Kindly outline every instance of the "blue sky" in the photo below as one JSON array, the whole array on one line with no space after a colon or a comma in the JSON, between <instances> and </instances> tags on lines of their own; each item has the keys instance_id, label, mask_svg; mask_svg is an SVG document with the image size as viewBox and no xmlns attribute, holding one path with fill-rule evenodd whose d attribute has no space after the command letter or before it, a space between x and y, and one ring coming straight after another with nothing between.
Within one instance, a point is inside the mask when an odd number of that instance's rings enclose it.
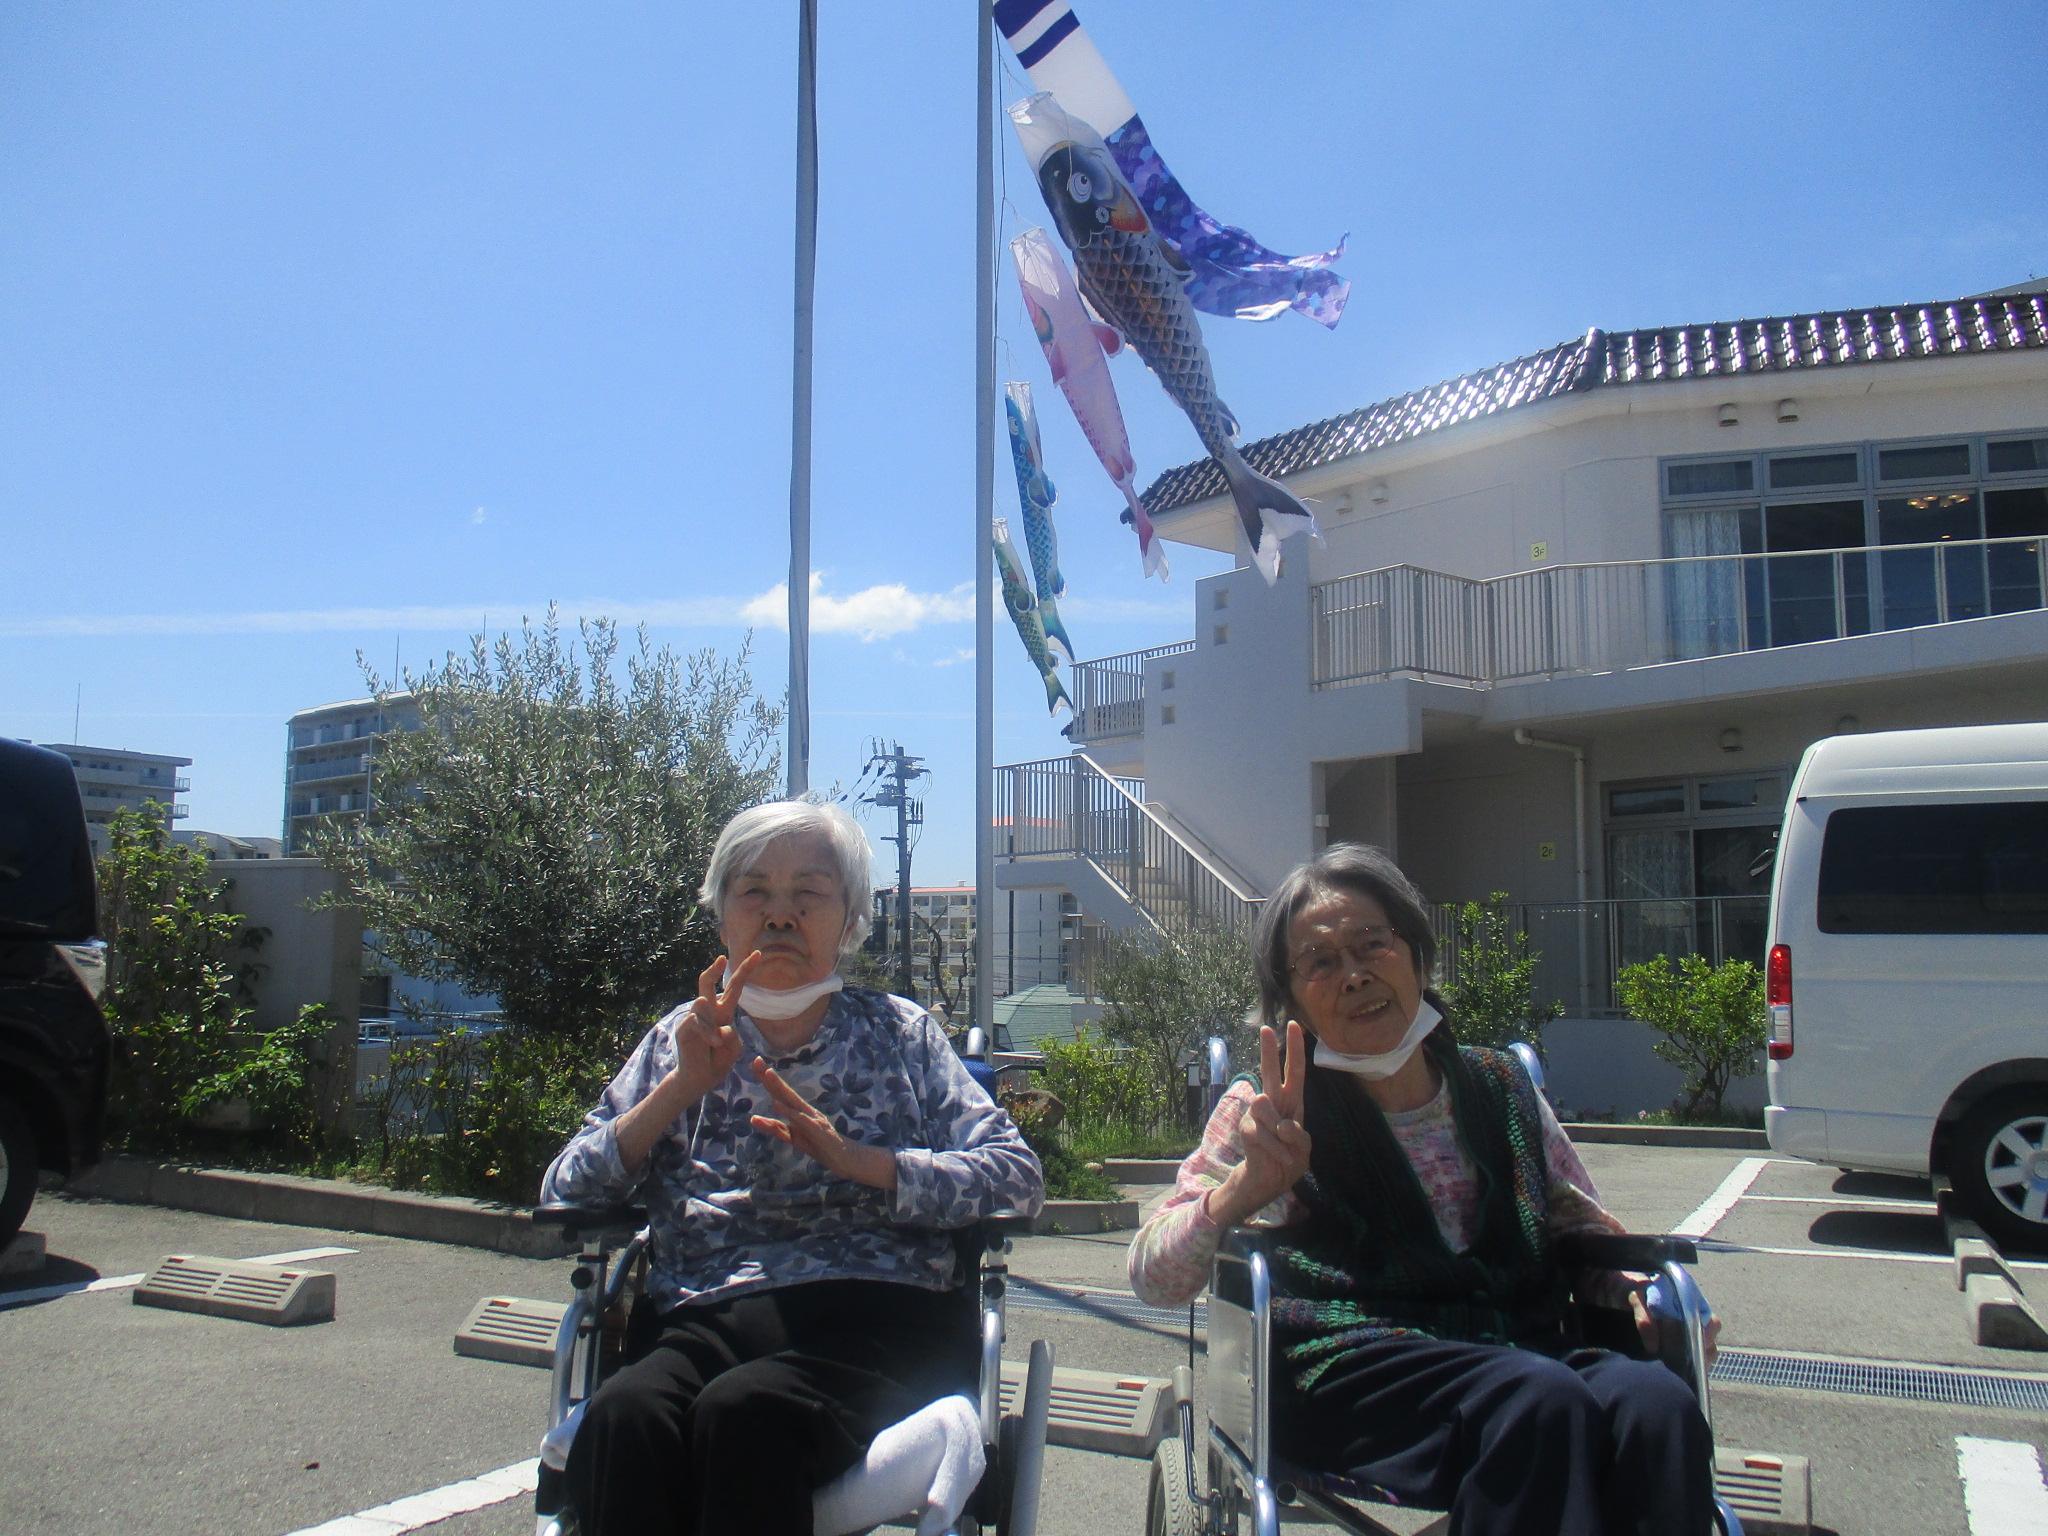
<instances>
[{"instance_id":1,"label":"blue sky","mask_svg":"<svg viewBox=\"0 0 2048 1536\"><path fill-rule=\"evenodd\" d=\"M639 621L676 648L736 647L754 613L757 677L779 695L787 659L772 592L786 568L795 5L558 7L535 4L91 5L15 0L0 19L0 733L105 744L192 756L191 826L276 835L286 716L362 690L355 654L416 666L547 605ZM1095 0L1077 9L1195 198L1283 250L1317 249L1349 231L1352 306L1334 334L1300 319L1206 325L1221 390L1253 438L1585 332L1960 295L2048 274L2043 27L2034 4L1590 6L1275 1L1257 6ZM813 555L824 586L813 649L814 783L855 780L874 736L898 740L932 766L919 884L972 875L973 29L961 2L823 3L820 46L821 189ZM1144 582L1110 488L1048 381L1006 265L999 273L999 369L1038 388L1076 645L1093 656L1186 637L1194 582L1219 558L1175 547L1171 585ZM998 761L1063 753L1034 674L1004 622L997 629ZM1141 481L1199 452L1190 428L1133 357L1115 364ZM1004 129L1004 236L1046 218ZM1014 484L998 459L998 513L1014 511ZM1008 57L1000 101L1024 92Z\"/></svg>"}]
</instances>

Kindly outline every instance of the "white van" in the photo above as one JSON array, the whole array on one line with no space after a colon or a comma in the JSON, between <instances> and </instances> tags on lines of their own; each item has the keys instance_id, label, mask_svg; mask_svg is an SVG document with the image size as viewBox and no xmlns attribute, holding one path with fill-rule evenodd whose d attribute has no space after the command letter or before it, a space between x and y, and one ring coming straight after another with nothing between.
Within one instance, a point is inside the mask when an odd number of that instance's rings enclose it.
<instances>
[{"instance_id":1,"label":"white van","mask_svg":"<svg viewBox=\"0 0 2048 1536\"><path fill-rule=\"evenodd\" d=\"M1809 747L1792 782L1772 881L1767 968L1769 1015L1767 1132L1776 1152L1848 1168L1949 1175L1963 1204L2001 1241L2048 1247L2048 722L1875 733L1826 738Z\"/></svg>"}]
</instances>

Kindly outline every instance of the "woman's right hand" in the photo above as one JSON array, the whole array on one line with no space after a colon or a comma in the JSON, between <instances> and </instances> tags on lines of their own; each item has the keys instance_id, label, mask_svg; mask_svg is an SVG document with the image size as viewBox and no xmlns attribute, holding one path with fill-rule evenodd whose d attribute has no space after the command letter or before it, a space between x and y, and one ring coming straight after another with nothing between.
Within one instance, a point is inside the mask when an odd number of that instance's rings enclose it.
<instances>
[{"instance_id":1,"label":"woman's right hand","mask_svg":"<svg viewBox=\"0 0 2048 1536\"><path fill-rule=\"evenodd\" d=\"M744 982L763 957L758 950L745 957L728 975L728 957L720 955L700 974L698 995L675 1024L674 1036L677 1058L676 1076L689 1104L694 1104L728 1075L737 1063L743 1045L733 1023Z\"/></svg>"},{"instance_id":2,"label":"woman's right hand","mask_svg":"<svg viewBox=\"0 0 2048 1536\"><path fill-rule=\"evenodd\" d=\"M1261 1026L1260 1037L1262 1091L1254 1095L1238 1126L1245 1158L1207 1198L1209 1216L1222 1226L1239 1225L1292 1188L1309 1170L1311 1142L1302 1122L1304 1088L1308 1053L1301 1024L1288 1021L1283 1073L1279 1034L1269 1025Z\"/></svg>"}]
</instances>

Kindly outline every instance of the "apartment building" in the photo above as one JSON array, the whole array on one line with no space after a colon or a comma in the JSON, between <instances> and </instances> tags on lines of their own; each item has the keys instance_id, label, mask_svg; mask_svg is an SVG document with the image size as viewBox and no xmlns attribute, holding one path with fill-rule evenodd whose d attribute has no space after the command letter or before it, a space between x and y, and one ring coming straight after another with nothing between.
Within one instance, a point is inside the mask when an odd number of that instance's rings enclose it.
<instances>
[{"instance_id":1,"label":"apartment building","mask_svg":"<svg viewBox=\"0 0 2048 1536\"><path fill-rule=\"evenodd\" d=\"M910 887L910 919L913 986L920 1000L962 1002L970 995L974 965L976 894L971 885ZM902 949L896 887L875 890L870 947L892 967ZM935 958L938 967L936 983L933 970Z\"/></svg>"},{"instance_id":2,"label":"apartment building","mask_svg":"<svg viewBox=\"0 0 2048 1536\"><path fill-rule=\"evenodd\" d=\"M309 832L318 819L338 815L359 815L373 803L376 737L389 728L414 729L420 723L417 707L409 694L398 694L381 701L373 698L342 702L300 711L288 718L285 763L285 786L282 840L287 854L298 855L307 852Z\"/></svg>"},{"instance_id":3,"label":"apartment building","mask_svg":"<svg viewBox=\"0 0 2048 1536\"><path fill-rule=\"evenodd\" d=\"M46 748L64 755L72 762L79 787L95 858L107 853L110 841L109 824L122 809L143 813L153 803L167 833L190 812L178 796L189 791L192 781L181 771L191 766L191 758L88 745L45 743Z\"/></svg>"},{"instance_id":4,"label":"apartment building","mask_svg":"<svg viewBox=\"0 0 2048 1536\"><path fill-rule=\"evenodd\" d=\"M1144 498L1166 539L1237 554L1237 568L1197 583L1185 642L1076 665L1074 754L997 771L998 889L1073 891L1090 924L1171 928L1198 918L1242 923L1285 871L1337 838L1383 844L1440 904L1507 892L1546 956L1541 986L1579 1019L1611 1015L1614 968L1660 952L1761 957L1768 856L1789 775L1808 743L1838 731L2048 718L2048 292L2029 289L1955 301L1585 335L1529 355L1259 440L1245 457L1317 505L1325 541L1290 540L1277 586L1252 569L1219 470L1206 458L1162 474Z\"/></svg>"}]
</instances>

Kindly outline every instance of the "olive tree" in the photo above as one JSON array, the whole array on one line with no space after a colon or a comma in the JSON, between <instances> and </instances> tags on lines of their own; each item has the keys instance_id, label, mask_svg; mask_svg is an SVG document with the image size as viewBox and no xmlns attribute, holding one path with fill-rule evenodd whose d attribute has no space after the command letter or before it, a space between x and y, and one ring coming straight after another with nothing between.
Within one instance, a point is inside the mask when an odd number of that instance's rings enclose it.
<instances>
[{"instance_id":1,"label":"olive tree","mask_svg":"<svg viewBox=\"0 0 2048 1536\"><path fill-rule=\"evenodd\" d=\"M1171 935L1125 932L1108 934L1098 962L1094 990L1104 1005L1100 1026L1106 1038L1135 1052L1157 1091L1162 1120L1177 1118L1188 1051L1216 1033L1228 1040L1234 1062L1253 1060L1252 1031L1246 1020L1258 996L1249 943L1241 933L1205 924Z\"/></svg>"},{"instance_id":2,"label":"olive tree","mask_svg":"<svg viewBox=\"0 0 2048 1536\"><path fill-rule=\"evenodd\" d=\"M1679 1119L1719 1119L1726 1089L1732 1079L1756 1073L1766 1041L1765 978L1761 969L1747 960L1729 959L1715 966L1699 955L1687 954L1674 965L1668 955L1620 969L1615 993L1628 1014L1653 1026L1663 1038L1653 1046L1658 1055L1685 1073L1685 1099L1678 1111Z\"/></svg>"},{"instance_id":3,"label":"olive tree","mask_svg":"<svg viewBox=\"0 0 2048 1536\"><path fill-rule=\"evenodd\" d=\"M314 852L338 872L386 961L409 975L456 981L471 992L494 994L513 1030L572 1035L631 1031L668 1003L694 993L696 973L716 950L715 924L696 897L715 839L731 815L772 795L778 779L780 710L755 693L744 646L731 658L706 650L679 657L644 632L623 656L614 623L587 619L566 639L552 607L544 621L487 644L483 635L423 675L399 678L418 706L418 729L388 731L375 745L373 808L362 819L330 822L314 833ZM385 699L392 688L364 663L370 691Z\"/></svg>"}]
</instances>

